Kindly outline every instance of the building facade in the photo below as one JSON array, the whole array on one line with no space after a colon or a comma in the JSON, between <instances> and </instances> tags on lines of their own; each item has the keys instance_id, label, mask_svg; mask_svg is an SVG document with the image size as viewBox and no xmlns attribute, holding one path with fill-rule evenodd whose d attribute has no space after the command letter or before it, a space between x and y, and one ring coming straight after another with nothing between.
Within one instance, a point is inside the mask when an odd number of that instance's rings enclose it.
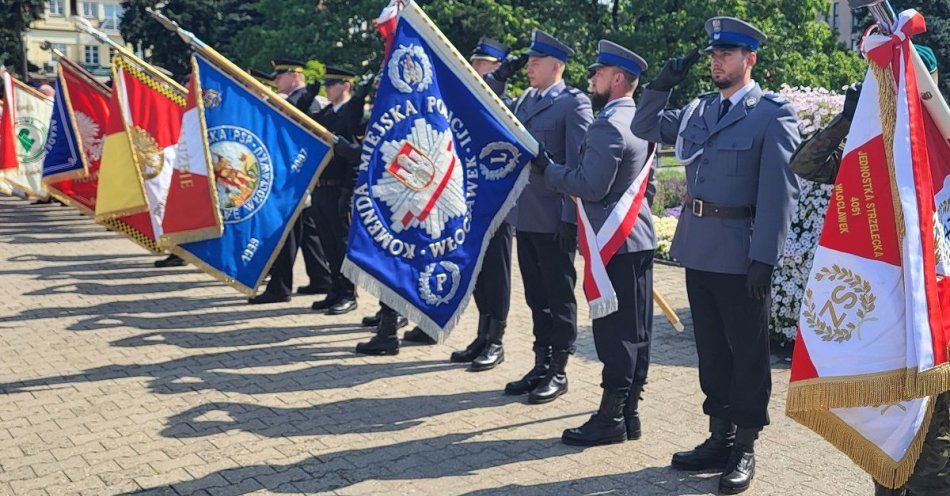
<instances>
[{"instance_id":1,"label":"building facade","mask_svg":"<svg viewBox=\"0 0 950 496\"><path fill-rule=\"evenodd\" d=\"M856 17L849 6L848 0L832 0L831 10L827 16L827 22L838 35L838 40L842 44L856 50L864 28L863 21L860 11Z\"/></svg>"},{"instance_id":2,"label":"building facade","mask_svg":"<svg viewBox=\"0 0 950 496\"><path fill-rule=\"evenodd\" d=\"M37 79L52 79L55 75L57 57L50 51L45 50L41 47L46 42L72 60L81 64L94 75L103 80L111 77L112 49L76 28L73 21L73 16L86 18L95 27L120 44L125 44L118 31L123 12L120 0L48 0L43 18L34 22L25 35L28 61L40 69L30 74Z\"/></svg>"}]
</instances>

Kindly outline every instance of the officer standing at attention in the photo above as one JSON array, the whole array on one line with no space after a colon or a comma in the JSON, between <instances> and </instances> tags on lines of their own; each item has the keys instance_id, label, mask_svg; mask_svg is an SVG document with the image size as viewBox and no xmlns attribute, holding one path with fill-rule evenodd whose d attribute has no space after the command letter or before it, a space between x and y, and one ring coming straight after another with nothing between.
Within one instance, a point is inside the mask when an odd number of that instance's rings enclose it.
<instances>
[{"instance_id":1,"label":"officer standing at attention","mask_svg":"<svg viewBox=\"0 0 950 496\"><path fill-rule=\"evenodd\" d=\"M336 145L334 155L318 180L311 197L313 214L320 242L326 254L330 269L332 285L325 299L312 303L312 309L325 312L329 315L341 315L355 310L357 306L355 285L342 274L341 269L346 253L351 210L350 206L358 164L358 153L339 153ZM359 134L364 102L362 98L351 98L356 73L344 69L328 66L325 71L323 83L329 103L313 116L314 120L323 126L337 137L337 142L344 146L356 143ZM351 105L359 109L350 109Z\"/></svg>"},{"instance_id":2,"label":"officer standing at attention","mask_svg":"<svg viewBox=\"0 0 950 496\"><path fill-rule=\"evenodd\" d=\"M686 269L686 282L699 360L700 383L706 398L703 409L710 418L711 437L693 450L674 454L672 468L683 470L724 470L719 481L720 492L733 495L747 490L754 476L754 442L762 428L769 423L767 407L771 389L769 344L767 326L771 274L781 252L798 192L798 181L787 165L800 140L794 108L779 96L767 94L751 79L759 47L767 36L748 23L731 17L714 17L707 22L712 81L721 91L699 97L682 110L665 110L673 88L685 78L691 66L701 57L699 51L668 62L658 76L644 89L632 127L634 134L644 139L677 145L677 155L686 159L688 197L670 252Z\"/></svg>"},{"instance_id":3,"label":"officer standing at attention","mask_svg":"<svg viewBox=\"0 0 950 496\"><path fill-rule=\"evenodd\" d=\"M297 255L298 247L302 249L310 284L297 289L299 294L315 294L327 291L330 285L330 270L320 242L312 216L302 212L289 233L270 271L270 279L264 292L248 300L249 304L264 304L290 301L293 287L293 268ZM272 61L274 68L274 84L278 93L297 108L306 114L319 90L319 85L307 86L303 72L305 65L300 62L284 59L276 59Z\"/></svg>"},{"instance_id":4,"label":"officer standing at attention","mask_svg":"<svg viewBox=\"0 0 950 496\"><path fill-rule=\"evenodd\" d=\"M533 322L535 365L522 379L506 384L505 393L516 395L529 393L529 403L547 403L567 392L568 384L565 369L569 357L574 351L576 336L576 301L574 295L576 273L573 262L577 246L577 231L575 210L570 199L546 186L543 175L532 170L530 181L519 198L515 222L518 258L524 286L526 301L531 310ZM581 143L593 117L589 98L577 89L567 86L563 79L566 61L574 54L573 49L543 31L534 30L526 72L531 86L515 104L515 115L552 156L555 162L574 170L579 163Z\"/></svg>"},{"instance_id":5,"label":"officer standing at attention","mask_svg":"<svg viewBox=\"0 0 950 496\"><path fill-rule=\"evenodd\" d=\"M617 294L619 310L593 321L593 334L598 357L603 364L601 387L603 391L599 410L582 426L564 431L562 441L568 445L591 446L615 443L641 438L638 405L648 368L653 315L652 290L652 266L656 243L650 207L651 197L641 203L633 229L606 265L607 274ZM593 231L598 232L644 168L649 166L649 143L633 135L630 126L636 113L636 105L632 96L648 63L637 54L608 40L600 40L597 62L590 66L590 87L593 107L603 109L588 129L582 149L580 163L573 169L553 163L541 152L531 165L543 174L546 184L552 189L581 199Z\"/></svg>"},{"instance_id":6,"label":"officer standing at attention","mask_svg":"<svg viewBox=\"0 0 950 496\"><path fill-rule=\"evenodd\" d=\"M475 372L493 369L505 360L502 342L510 306L511 284L511 253L513 230L510 222L502 222L491 239L484 255L482 268L478 276L474 291L474 299L479 312L479 318L476 337L465 349L451 353L450 360L457 363L470 363L470 370ZM507 80L527 63L528 55L509 59L509 46L484 36L475 48L470 58L471 65L497 95L510 106L511 100L506 94Z\"/></svg>"}]
</instances>

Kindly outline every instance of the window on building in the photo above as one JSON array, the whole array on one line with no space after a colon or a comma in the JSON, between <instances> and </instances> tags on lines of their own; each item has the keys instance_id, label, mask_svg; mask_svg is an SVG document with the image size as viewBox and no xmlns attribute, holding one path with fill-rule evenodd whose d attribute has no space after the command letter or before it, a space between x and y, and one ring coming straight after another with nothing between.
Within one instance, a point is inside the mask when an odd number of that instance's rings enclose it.
<instances>
[{"instance_id":1,"label":"window on building","mask_svg":"<svg viewBox=\"0 0 950 496\"><path fill-rule=\"evenodd\" d=\"M60 16L64 16L65 12L64 0L49 0L47 12L51 15Z\"/></svg>"},{"instance_id":2,"label":"window on building","mask_svg":"<svg viewBox=\"0 0 950 496\"><path fill-rule=\"evenodd\" d=\"M834 2L832 10L831 23L831 27L836 30L839 30L840 26L840 3Z\"/></svg>"},{"instance_id":3,"label":"window on building","mask_svg":"<svg viewBox=\"0 0 950 496\"><path fill-rule=\"evenodd\" d=\"M67 52L67 45L60 43L54 43L50 46L64 55L68 55ZM52 59L54 63L59 61L59 57L53 51Z\"/></svg>"},{"instance_id":4,"label":"window on building","mask_svg":"<svg viewBox=\"0 0 950 496\"><path fill-rule=\"evenodd\" d=\"M98 2L84 1L83 4L83 16L90 18L97 18L99 14L99 6Z\"/></svg>"},{"instance_id":5,"label":"window on building","mask_svg":"<svg viewBox=\"0 0 950 496\"><path fill-rule=\"evenodd\" d=\"M104 4L104 20L101 27L104 29L118 30L121 19L123 14L123 10L121 6L116 4Z\"/></svg>"},{"instance_id":6,"label":"window on building","mask_svg":"<svg viewBox=\"0 0 950 496\"><path fill-rule=\"evenodd\" d=\"M84 63L88 66L99 66L99 46L84 46Z\"/></svg>"}]
</instances>

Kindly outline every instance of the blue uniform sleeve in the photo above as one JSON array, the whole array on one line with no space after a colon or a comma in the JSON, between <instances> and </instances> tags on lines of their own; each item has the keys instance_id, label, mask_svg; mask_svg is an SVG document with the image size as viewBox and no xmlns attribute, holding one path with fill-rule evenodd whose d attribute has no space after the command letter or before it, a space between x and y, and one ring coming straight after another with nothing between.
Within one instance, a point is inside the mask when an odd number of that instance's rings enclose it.
<instances>
[{"instance_id":1,"label":"blue uniform sleeve","mask_svg":"<svg viewBox=\"0 0 950 496\"><path fill-rule=\"evenodd\" d=\"M755 218L750 250L750 259L775 266L781 253L799 192L799 185L796 177L789 166L790 159L800 142L796 113L790 104L785 104L780 108L776 117L768 124L763 140L761 156L759 163L759 177Z\"/></svg>"},{"instance_id":2,"label":"blue uniform sleeve","mask_svg":"<svg viewBox=\"0 0 950 496\"><path fill-rule=\"evenodd\" d=\"M545 172L545 181L548 187L563 194L579 197L585 201L594 202L601 200L607 195L615 179L623 155L624 141L619 131L605 119L599 119L592 124L587 135L584 155L577 167L571 168L556 164L549 166Z\"/></svg>"},{"instance_id":3,"label":"blue uniform sleeve","mask_svg":"<svg viewBox=\"0 0 950 496\"><path fill-rule=\"evenodd\" d=\"M565 125L565 166L572 169L577 168L581 160L581 148L589 127L593 121L593 114L590 100L586 95L578 94L575 98L575 106L567 113ZM561 220L565 222L576 223L576 213L574 204L569 197L565 196L562 200L562 211Z\"/></svg>"},{"instance_id":4,"label":"blue uniform sleeve","mask_svg":"<svg viewBox=\"0 0 950 496\"><path fill-rule=\"evenodd\" d=\"M675 144L679 129L682 110L666 110L672 91L657 91L645 87L642 91L636 114L631 124L631 132L636 136L647 141L671 145Z\"/></svg>"}]
</instances>

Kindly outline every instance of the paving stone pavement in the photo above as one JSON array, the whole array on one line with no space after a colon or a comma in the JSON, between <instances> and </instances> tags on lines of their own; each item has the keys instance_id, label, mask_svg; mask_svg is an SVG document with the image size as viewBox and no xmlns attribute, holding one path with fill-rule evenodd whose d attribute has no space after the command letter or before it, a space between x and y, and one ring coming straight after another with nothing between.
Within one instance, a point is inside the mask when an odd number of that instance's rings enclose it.
<instances>
[{"instance_id":1,"label":"paving stone pavement","mask_svg":"<svg viewBox=\"0 0 950 496\"><path fill-rule=\"evenodd\" d=\"M683 318L688 330L678 335L657 310L651 379L642 404L643 440L581 450L559 443L560 431L584 422L599 400L599 372L586 309L578 286L582 325L577 356L569 363L570 393L551 404L536 406L500 393L505 383L520 376L530 365L530 321L517 271L506 345L507 361L492 372L473 374L446 358L472 338L477 318L473 304L445 346L405 346L398 357L363 357L351 353L355 343L371 335L356 322L378 308L365 294L358 311L335 319L310 312L311 297L295 297L291 303L249 307L241 295L192 268L155 269L154 256L64 207L32 205L0 197L0 495L138 494L201 495L257 494L418 495L700 495L716 491L715 474L683 474L667 468L671 453L701 443L705 430L682 269L656 266L655 284ZM873 492L868 478L828 444L783 416L789 365L784 356L773 359L772 425L764 432L758 448L758 476L751 495L868 495ZM298 283L304 283L303 263L298 263Z\"/></svg>"}]
</instances>

